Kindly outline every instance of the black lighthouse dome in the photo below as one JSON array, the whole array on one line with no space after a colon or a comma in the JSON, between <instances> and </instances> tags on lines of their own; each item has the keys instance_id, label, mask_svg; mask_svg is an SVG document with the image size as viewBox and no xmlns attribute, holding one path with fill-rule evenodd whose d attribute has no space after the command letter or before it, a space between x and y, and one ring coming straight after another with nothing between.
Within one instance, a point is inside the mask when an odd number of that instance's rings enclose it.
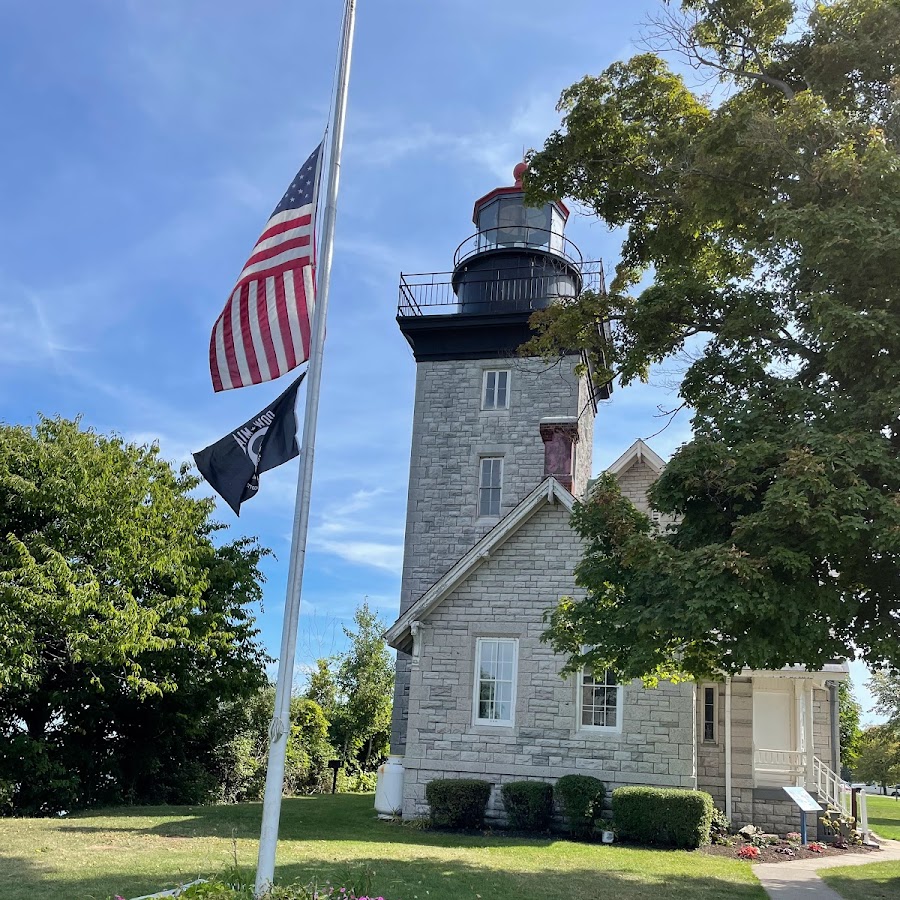
<instances>
[{"instance_id":1,"label":"black lighthouse dome","mask_svg":"<svg viewBox=\"0 0 900 900\"><path fill-rule=\"evenodd\" d=\"M478 231L461 243L455 254L452 284L462 314L492 314L508 312L525 312L546 307L558 299L578 296L582 287L582 258L576 246L564 236L564 231L569 212L560 200L538 207L525 206L522 178L528 166L520 162L513 171L514 185L494 189L475 203L473 219Z\"/></svg>"}]
</instances>

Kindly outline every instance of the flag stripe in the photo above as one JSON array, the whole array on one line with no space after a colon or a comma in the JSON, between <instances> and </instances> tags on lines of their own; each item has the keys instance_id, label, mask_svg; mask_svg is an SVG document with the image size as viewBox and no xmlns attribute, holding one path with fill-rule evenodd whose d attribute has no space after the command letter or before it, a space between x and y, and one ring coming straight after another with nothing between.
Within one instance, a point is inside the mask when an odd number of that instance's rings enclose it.
<instances>
[{"instance_id":1,"label":"flag stripe","mask_svg":"<svg viewBox=\"0 0 900 900\"><path fill-rule=\"evenodd\" d=\"M250 276L258 276L285 263L294 263L296 268L310 263L310 254L308 246L303 246L289 249L256 263L247 265L240 275L239 282L246 282Z\"/></svg>"},{"instance_id":2,"label":"flag stripe","mask_svg":"<svg viewBox=\"0 0 900 900\"><path fill-rule=\"evenodd\" d=\"M277 278L271 277L266 279L266 291L268 322L272 338L273 351L276 355L277 365L277 372L279 376L289 371L283 340L283 334L279 319L278 299L276 293Z\"/></svg>"},{"instance_id":3,"label":"flag stripe","mask_svg":"<svg viewBox=\"0 0 900 900\"><path fill-rule=\"evenodd\" d=\"M312 231L311 225L312 219L311 215L308 213L299 218L292 219L267 227L257 242L257 248L264 241L288 231L308 229Z\"/></svg>"},{"instance_id":4,"label":"flag stripe","mask_svg":"<svg viewBox=\"0 0 900 900\"><path fill-rule=\"evenodd\" d=\"M293 272L286 272L281 276L284 281L284 294L287 301L284 305L287 313L289 343L293 349L295 359L303 359L306 355L303 351L303 336L300 332L300 319L299 312L304 297L297 297L297 289L298 285Z\"/></svg>"},{"instance_id":5,"label":"flag stripe","mask_svg":"<svg viewBox=\"0 0 900 900\"><path fill-rule=\"evenodd\" d=\"M288 239L254 253L248 261L245 272L252 266L256 266L260 263L267 262L295 250L302 249L300 256L309 257L310 234L306 234Z\"/></svg>"},{"instance_id":6,"label":"flag stripe","mask_svg":"<svg viewBox=\"0 0 900 900\"><path fill-rule=\"evenodd\" d=\"M256 325L259 335L259 340L263 355L257 354L262 368L262 358L265 357L265 373L269 381L279 376L278 363L274 348L268 317L268 278L265 282L261 282L257 289L257 300L254 311Z\"/></svg>"},{"instance_id":7,"label":"flag stripe","mask_svg":"<svg viewBox=\"0 0 900 900\"><path fill-rule=\"evenodd\" d=\"M234 352L236 373L242 384L253 384L247 362L246 346L241 325L241 317L240 310L245 297L249 289L249 285L242 285L239 291L237 302L233 302L231 310L232 342Z\"/></svg>"},{"instance_id":8,"label":"flag stripe","mask_svg":"<svg viewBox=\"0 0 900 900\"><path fill-rule=\"evenodd\" d=\"M312 266L303 268L302 273L306 303L306 315L305 320L307 327L307 359L311 350L311 342L312 324L314 321L315 289Z\"/></svg>"},{"instance_id":9,"label":"flag stripe","mask_svg":"<svg viewBox=\"0 0 900 900\"><path fill-rule=\"evenodd\" d=\"M234 360L234 339L232 333L230 312L240 293L240 288L236 288L228 305L222 314L222 337L223 357L218 364L225 369L225 379L232 387L236 387L237 370Z\"/></svg>"},{"instance_id":10,"label":"flag stripe","mask_svg":"<svg viewBox=\"0 0 900 900\"><path fill-rule=\"evenodd\" d=\"M233 290L214 326L210 341L210 365L213 387L217 392L276 379L309 358L311 323L315 299L314 271L315 259L315 217L314 190L322 148L321 144L300 169L265 226L242 270Z\"/></svg>"},{"instance_id":11,"label":"flag stripe","mask_svg":"<svg viewBox=\"0 0 900 900\"><path fill-rule=\"evenodd\" d=\"M241 305L241 317L242 333L247 352L248 365L253 382L258 383L268 379L262 377L262 371L258 357L262 356L264 366L265 360L264 354L257 354L257 341L253 328L253 317L255 313L258 285L258 281L253 281L248 284L247 295Z\"/></svg>"}]
</instances>

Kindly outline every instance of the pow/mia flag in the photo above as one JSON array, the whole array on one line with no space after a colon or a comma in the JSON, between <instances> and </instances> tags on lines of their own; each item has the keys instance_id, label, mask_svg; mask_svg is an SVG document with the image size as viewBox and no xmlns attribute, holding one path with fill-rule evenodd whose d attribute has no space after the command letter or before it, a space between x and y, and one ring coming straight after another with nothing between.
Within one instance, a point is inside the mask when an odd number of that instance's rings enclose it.
<instances>
[{"instance_id":1,"label":"pow/mia flag","mask_svg":"<svg viewBox=\"0 0 900 900\"><path fill-rule=\"evenodd\" d=\"M193 454L197 467L205 479L239 516L241 503L255 496L259 488L259 474L274 468L299 455L295 408L297 391L306 373L305 372L271 404L250 420L215 443Z\"/></svg>"}]
</instances>

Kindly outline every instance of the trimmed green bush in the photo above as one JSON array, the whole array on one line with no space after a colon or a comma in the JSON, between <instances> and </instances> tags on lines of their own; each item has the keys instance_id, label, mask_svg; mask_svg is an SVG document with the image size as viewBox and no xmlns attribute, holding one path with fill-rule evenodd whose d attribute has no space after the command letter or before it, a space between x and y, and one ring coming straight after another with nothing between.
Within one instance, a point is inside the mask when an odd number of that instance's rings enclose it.
<instances>
[{"instance_id":1,"label":"trimmed green bush","mask_svg":"<svg viewBox=\"0 0 900 900\"><path fill-rule=\"evenodd\" d=\"M473 779L440 779L429 782L426 786L426 799L429 804L432 824L436 827L455 828L483 828L486 805L490 796L492 786L489 782Z\"/></svg>"},{"instance_id":2,"label":"trimmed green bush","mask_svg":"<svg viewBox=\"0 0 900 900\"><path fill-rule=\"evenodd\" d=\"M584 775L567 775L560 778L554 786L554 794L561 806L570 832L577 837L586 837L591 834L595 819L599 816L606 791L604 783L595 777Z\"/></svg>"},{"instance_id":3,"label":"trimmed green bush","mask_svg":"<svg viewBox=\"0 0 900 900\"><path fill-rule=\"evenodd\" d=\"M710 840L710 831L713 815L713 801L711 795L701 791L630 786L614 789L612 796L612 807L615 824L622 838L644 844L667 846L692 849L708 844Z\"/></svg>"},{"instance_id":4,"label":"trimmed green bush","mask_svg":"<svg viewBox=\"0 0 900 900\"><path fill-rule=\"evenodd\" d=\"M510 828L523 831L542 832L548 830L553 813L553 789L549 783L538 781L519 781L505 784L500 788L507 817L507 822Z\"/></svg>"}]
</instances>

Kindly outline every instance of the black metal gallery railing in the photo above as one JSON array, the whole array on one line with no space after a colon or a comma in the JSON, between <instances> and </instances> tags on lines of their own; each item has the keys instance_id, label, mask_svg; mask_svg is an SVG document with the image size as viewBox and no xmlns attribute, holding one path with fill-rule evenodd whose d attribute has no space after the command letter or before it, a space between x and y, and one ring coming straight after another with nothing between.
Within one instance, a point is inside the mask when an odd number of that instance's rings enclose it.
<instances>
[{"instance_id":1,"label":"black metal gallery railing","mask_svg":"<svg viewBox=\"0 0 900 900\"><path fill-rule=\"evenodd\" d=\"M454 289L454 272L400 273L398 316L403 317L459 314L457 313L486 314L501 312L528 312L545 307L561 299L571 299L581 290L603 291L603 269L601 260L582 261L578 268L581 279L566 276L565 269L545 268L527 269L520 265L494 267L471 273L461 282L457 274L458 295Z\"/></svg>"}]
</instances>

